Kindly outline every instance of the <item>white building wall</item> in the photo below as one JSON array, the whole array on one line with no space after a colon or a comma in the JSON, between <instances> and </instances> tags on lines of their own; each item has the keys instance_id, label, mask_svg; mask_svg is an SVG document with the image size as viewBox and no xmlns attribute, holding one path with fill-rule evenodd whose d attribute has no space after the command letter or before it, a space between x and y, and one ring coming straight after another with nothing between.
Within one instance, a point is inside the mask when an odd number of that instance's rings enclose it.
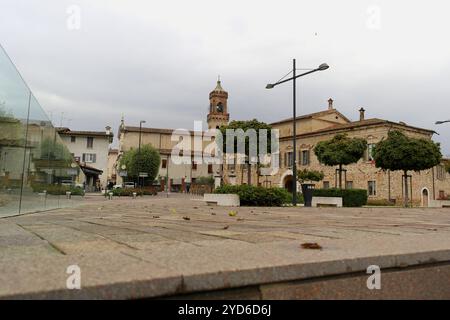
<instances>
[{"instance_id":1,"label":"white building wall","mask_svg":"<svg viewBox=\"0 0 450 320\"><path fill-rule=\"evenodd\" d=\"M73 153L75 157L79 157L81 162L83 163L82 158L83 153L88 153L96 155L96 162L86 162L86 164L93 167L104 171L99 177L102 188L106 187L107 181L108 154L110 141L109 143L110 138L106 136L89 136L75 135L75 142L71 142L71 138L70 134L60 134L63 141L71 153ZM87 148L87 137L93 137L93 148Z\"/></svg>"}]
</instances>

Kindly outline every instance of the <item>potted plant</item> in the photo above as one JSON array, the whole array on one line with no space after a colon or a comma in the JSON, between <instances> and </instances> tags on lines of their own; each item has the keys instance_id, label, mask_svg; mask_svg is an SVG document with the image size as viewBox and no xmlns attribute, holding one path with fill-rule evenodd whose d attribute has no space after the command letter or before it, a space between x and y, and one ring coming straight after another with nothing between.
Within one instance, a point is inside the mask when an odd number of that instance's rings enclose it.
<instances>
[{"instance_id":1,"label":"potted plant","mask_svg":"<svg viewBox=\"0 0 450 320\"><path fill-rule=\"evenodd\" d=\"M311 183L304 183L308 181L311 182L317 182L323 180L324 176L324 173L320 171L303 169L305 170L303 170L299 171L297 177L298 180L301 184L305 207L311 207L313 192L315 184Z\"/></svg>"}]
</instances>

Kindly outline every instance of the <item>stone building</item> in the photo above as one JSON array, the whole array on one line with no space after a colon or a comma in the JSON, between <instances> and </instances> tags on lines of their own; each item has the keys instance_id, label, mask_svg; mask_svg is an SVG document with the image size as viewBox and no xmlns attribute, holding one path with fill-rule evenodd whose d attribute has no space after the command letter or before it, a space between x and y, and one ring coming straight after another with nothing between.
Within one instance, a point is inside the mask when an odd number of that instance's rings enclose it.
<instances>
[{"instance_id":1,"label":"stone building","mask_svg":"<svg viewBox=\"0 0 450 320\"><path fill-rule=\"evenodd\" d=\"M376 167L371 154L374 145L387 136L389 130L400 130L409 136L428 139L432 138L434 131L409 125L376 118L366 119L364 108L359 109L359 121L351 121L344 115L334 108L332 99L329 99L326 110L297 117L296 121L297 131L297 170L307 169L323 171L325 175L324 180L316 184L316 188L331 188L337 186L338 175L335 167L325 166L319 163L313 151L314 146L320 141L328 140L338 133L344 133L351 137L357 137L367 139L368 147L363 158L356 163L345 167L343 186L347 188L358 188L368 190L369 200L394 200L398 202L403 196L402 172L386 172ZM262 185L283 187L291 191L292 185L293 147L292 140L292 118L271 123L272 128L279 130L280 139L279 170L275 174L268 176L263 175L253 169L252 182ZM443 163L433 168L420 172L411 172L410 182L410 193L415 204L427 206L430 200L440 199L446 197L450 194L450 175L446 171ZM241 184L247 182L246 166L233 166L236 183ZM229 168L225 166L225 177L229 176ZM300 186L297 182L297 189L300 190Z\"/></svg>"}]
</instances>

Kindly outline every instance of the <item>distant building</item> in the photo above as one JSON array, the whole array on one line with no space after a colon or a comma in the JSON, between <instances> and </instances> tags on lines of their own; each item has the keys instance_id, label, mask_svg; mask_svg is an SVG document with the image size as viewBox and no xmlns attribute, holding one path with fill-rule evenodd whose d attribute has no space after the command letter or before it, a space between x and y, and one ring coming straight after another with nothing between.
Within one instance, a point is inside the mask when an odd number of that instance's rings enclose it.
<instances>
[{"instance_id":1,"label":"distant building","mask_svg":"<svg viewBox=\"0 0 450 320\"><path fill-rule=\"evenodd\" d=\"M116 164L118 156L118 149L109 149L108 154L107 174L107 182L109 183L111 182L115 184L116 182L117 175Z\"/></svg>"},{"instance_id":2,"label":"distant building","mask_svg":"<svg viewBox=\"0 0 450 320\"><path fill-rule=\"evenodd\" d=\"M194 154L191 154L192 160L190 164L176 164L172 162L171 156L172 148L179 142L170 140L175 129L159 128L152 128L144 127L141 129L137 126L126 126L124 120L122 119L118 134L119 146L119 161L122 154L131 149L139 147L139 136L141 136L141 145L150 144L159 151L161 158L161 163L157 183L161 184L161 189L165 188L164 183L169 183L172 191L186 191L186 184L195 182L198 177L214 176L220 175L221 165L202 163L195 163ZM209 93L209 112L207 116L207 121L209 129L216 129L222 125L228 124L229 118L227 99L229 94L222 88L220 80L218 80L214 89ZM118 173L116 181L119 184L123 182L123 177L120 176L120 171L126 172L118 167ZM212 142L210 141L203 141L203 148ZM213 130L209 134L214 140L213 135ZM190 136L195 133L189 131Z\"/></svg>"},{"instance_id":3,"label":"distant building","mask_svg":"<svg viewBox=\"0 0 450 320\"><path fill-rule=\"evenodd\" d=\"M86 177L86 190L91 191L97 190L101 187L105 188L107 183L108 154L109 150L109 146L113 140L113 134L110 127L106 127L105 131L73 131L66 127L62 128L56 128L62 140L72 154L76 161L78 162Z\"/></svg>"}]
</instances>

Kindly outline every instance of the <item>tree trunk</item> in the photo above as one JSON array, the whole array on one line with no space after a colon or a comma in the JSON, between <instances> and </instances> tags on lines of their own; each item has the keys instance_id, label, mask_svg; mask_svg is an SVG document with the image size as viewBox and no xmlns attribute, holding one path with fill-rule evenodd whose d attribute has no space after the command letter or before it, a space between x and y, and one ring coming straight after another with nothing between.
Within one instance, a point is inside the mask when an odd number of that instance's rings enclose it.
<instances>
[{"instance_id":1,"label":"tree trunk","mask_svg":"<svg viewBox=\"0 0 450 320\"><path fill-rule=\"evenodd\" d=\"M408 179L407 172L405 169L404 174L404 182L405 192L404 203L404 207L408 207L409 198Z\"/></svg>"},{"instance_id":2,"label":"tree trunk","mask_svg":"<svg viewBox=\"0 0 450 320\"><path fill-rule=\"evenodd\" d=\"M259 186L260 172L260 167L258 163L256 166L256 171L257 175L256 176L257 180L256 182L256 186Z\"/></svg>"},{"instance_id":3,"label":"tree trunk","mask_svg":"<svg viewBox=\"0 0 450 320\"><path fill-rule=\"evenodd\" d=\"M342 164L339 164L339 189L342 189Z\"/></svg>"}]
</instances>

